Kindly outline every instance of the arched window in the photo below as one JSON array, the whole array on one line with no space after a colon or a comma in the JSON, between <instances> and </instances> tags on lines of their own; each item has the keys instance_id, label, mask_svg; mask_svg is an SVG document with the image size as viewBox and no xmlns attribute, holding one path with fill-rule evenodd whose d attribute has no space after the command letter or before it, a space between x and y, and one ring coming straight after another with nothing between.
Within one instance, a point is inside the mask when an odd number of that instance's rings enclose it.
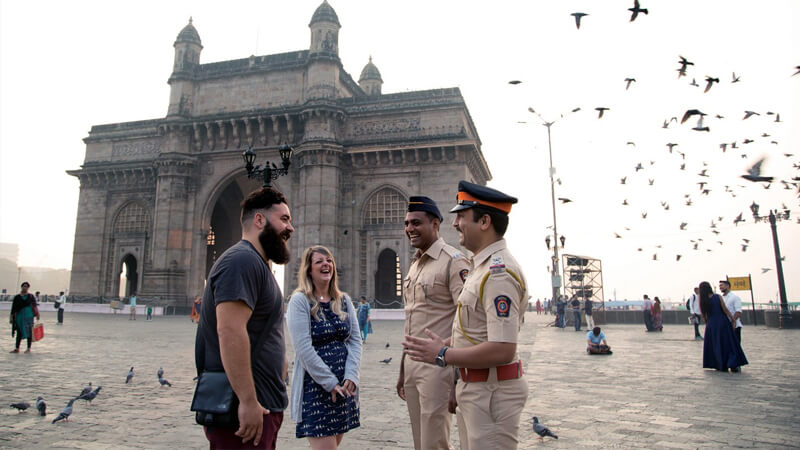
<instances>
[{"instance_id":1,"label":"arched window","mask_svg":"<svg viewBox=\"0 0 800 450\"><path fill-rule=\"evenodd\" d=\"M134 202L127 205L121 210L117 216L113 229L114 233L148 232L149 228L149 216L145 208L141 205Z\"/></svg>"},{"instance_id":2,"label":"arched window","mask_svg":"<svg viewBox=\"0 0 800 450\"><path fill-rule=\"evenodd\" d=\"M364 216L364 225L397 224L403 223L405 217L407 206L406 200L402 194L393 188L387 187L378 191L371 196L367 203Z\"/></svg>"}]
</instances>

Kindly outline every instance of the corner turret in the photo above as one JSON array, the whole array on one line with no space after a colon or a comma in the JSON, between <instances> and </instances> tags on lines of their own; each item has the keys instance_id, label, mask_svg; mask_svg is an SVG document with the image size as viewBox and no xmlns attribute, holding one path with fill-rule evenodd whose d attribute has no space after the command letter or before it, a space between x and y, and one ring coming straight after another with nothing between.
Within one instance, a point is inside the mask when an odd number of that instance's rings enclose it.
<instances>
[{"instance_id":1,"label":"corner turret","mask_svg":"<svg viewBox=\"0 0 800 450\"><path fill-rule=\"evenodd\" d=\"M332 7L324 0L322 4L316 9L309 24L311 35L310 54L323 53L333 54L338 57L338 32L341 27L336 13Z\"/></svg>"},{"instance_id":2,"label":"corner turret","mask_svg":"<svg viewBox=\"0 0 800 450\"><path fill-rule=\"evenodd\" d=\"M168 81L170 87L170 99L167 116L182 115L191 115L192 105L192 95L193 87L192 76L196 67L200 65L200 54L203 48L199 34L193 25L191 16L189 22L179 33L173 45L175 49L173 71Z\"/></svg>"},{"instance_id":3,"label":"corner turret","mask_svg":"<svg viewBox=\"0 0 800 450\"><path fill-rule=\"evenodd\" d=\"M383 82L381 75L377 67L373 64L371 55L369 61L362 70L358 81L359 85L366 94L371 96L376 95L381 95L381 90Z\"/></svg>"}]
</instances>

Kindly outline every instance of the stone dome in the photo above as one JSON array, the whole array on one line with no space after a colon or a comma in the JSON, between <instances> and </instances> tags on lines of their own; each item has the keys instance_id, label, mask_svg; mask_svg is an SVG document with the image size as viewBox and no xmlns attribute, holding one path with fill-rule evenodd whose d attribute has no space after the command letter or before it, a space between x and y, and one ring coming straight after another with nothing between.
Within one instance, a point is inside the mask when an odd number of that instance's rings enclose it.
<instances>
[{"instance_id":1,"label":"stone dome","mask_svg":"<svg viewBox=\"0 0 800 450\"><path fill-rule=\"evenodd\" d=\"M375 80L383 82L381 75L377 67L373 64L371 55L369 61L364 67L360 75L359 79L359 83L365 80Z\"/></svg>"},{"instance_id":2,"label":"stone dome","mask_svg":"<svg viewBox=\"0 0 800 450\"><path fill-rule=\"evenodd\" d=\"M192 24L192 19L190 16L189 23L181 30L176 39L176 43L180 42L193 43L201 45L201 40L198 32Z\"/></svg>"},{"instance_id":3,"label":"stone dome","mask_svg":"<svg viewBox=\"0 0 800 450\"><path fill-rule=\"evenodd\" d=\"M339 26L341 26L339 22L338 17L336 13L332 7L328 4L327 0L324 0L322 4L316 9L313 15L309 26L315 23L320 22L330 22L334 23Z\"/></svg>"}]
</instances>

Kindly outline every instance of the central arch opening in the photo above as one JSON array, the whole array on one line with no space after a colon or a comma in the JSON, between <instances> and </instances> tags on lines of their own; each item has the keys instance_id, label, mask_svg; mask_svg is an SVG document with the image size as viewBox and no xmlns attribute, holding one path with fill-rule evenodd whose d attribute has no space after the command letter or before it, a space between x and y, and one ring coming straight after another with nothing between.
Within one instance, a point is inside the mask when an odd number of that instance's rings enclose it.
<instances>
[{"instance_id":1,"label":"central arch opening","mask_svg":"<svg viewBox=\"0 0 800 450\"><path fill-rule=\"evenodd\" d=\"M122 260L118 293L119 297L128 297L137 291L138 278L137 263L136 259L132 254L127 254Z\"/></svg>"},{"instance_id":2,"label":"central arch opening","mask_svg":"<svg viewBox=\"0 0 800 450\"><path fill-rule=\"evenodd\" d=\"M376 272L375 278L377 308L402 308L402 274L400 270L400 263L399 258L396 252L390 249L385 249L379 254L378 261L378 269Z\"/></svg>"}]
</instances>

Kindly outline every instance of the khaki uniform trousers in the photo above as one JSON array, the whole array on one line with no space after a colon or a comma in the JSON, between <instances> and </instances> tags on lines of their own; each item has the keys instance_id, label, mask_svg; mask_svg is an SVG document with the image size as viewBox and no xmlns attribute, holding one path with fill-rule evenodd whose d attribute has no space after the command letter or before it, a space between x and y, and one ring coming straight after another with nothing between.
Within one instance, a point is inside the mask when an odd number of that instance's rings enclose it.
<instances>
[{"instance_id":1,"label":"khaki uniform trousers","mask_svg":"<svg viewBox=\"0 0 800 450\"><path fill-rule=\"evenodd\" d=\"M524 377L497 382L496 372L493 367L489 372L489 379L485 382L458 382L456 393L458 402L457 419L461 450L472 450L495 449L501 450L516 449L519 441L518 436L520 417L528 396L528 385Z\"/></svg>"},{"instance_id":2,"label":"khaki uniform trousers","mask_svg":"<svg viewBox=\"0 0 800 450\"><path fill-rule=\"evenodd\" d=\"M454 372L452 367L442 368L434 365L413 361L406 357L404 369L404 387L411 424L415 449L450 449L449 443L451 422L451 415L448 411L448 404L450 392L453 387Z\"/></svg>"}]
</instances>

